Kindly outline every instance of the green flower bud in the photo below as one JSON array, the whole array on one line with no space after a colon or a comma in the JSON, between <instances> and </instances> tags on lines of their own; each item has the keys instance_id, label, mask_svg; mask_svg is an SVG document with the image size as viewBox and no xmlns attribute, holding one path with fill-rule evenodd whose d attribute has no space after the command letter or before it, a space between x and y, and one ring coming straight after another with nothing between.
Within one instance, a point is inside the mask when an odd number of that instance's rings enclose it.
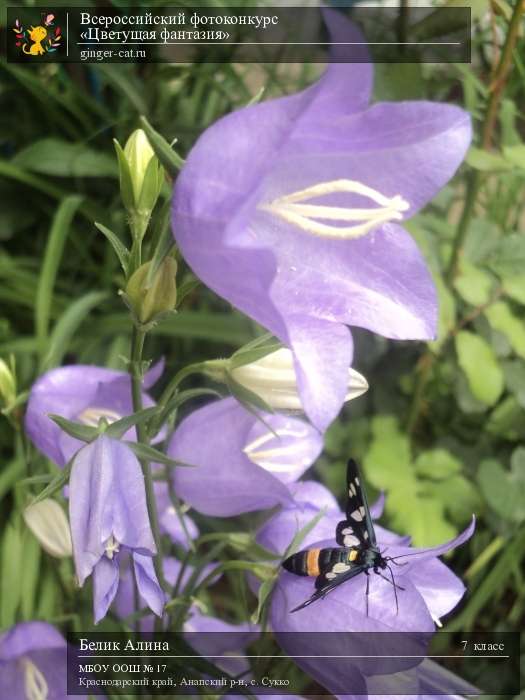
<instances>
[{"instance_id":1,"label":"green flower bud","mask_svg":"<svg viewBox=\"0 0 525 700\"><path fill-rule=\"evenodd\" d=\"M130 278L126 287L126 294L139 321L144 324L153 321L160 315L173 310L176 304L177 297L176 278L177 265L174 259L168 256L163 261L156 272L152 280L148 280L151 262L147 262L139 267Z\"/></svg>"},{"instance_id":2,"label":"green flower bud","mask_svg":"<svg viewBox=\"0 0 525 700\"><path fill-rule=\"evenodd\" d=\"M16 380L12 371L4 360L0 359L0 398L6 407L12 406L16 398Z\"/></svg>"},{"instance_id":3,"label":"green flower bud","mask_svg":"<svg viewBox=\"0 0 525 700\"><path fill-rule=\"evenodd\" d=\"M138 128L130 136L124 148L124 153L129 169L135 205L135 209L142 211L151 211L154 207L162 185L163 169L159 164L145 132Z\"/></svg>"}]
</instances>

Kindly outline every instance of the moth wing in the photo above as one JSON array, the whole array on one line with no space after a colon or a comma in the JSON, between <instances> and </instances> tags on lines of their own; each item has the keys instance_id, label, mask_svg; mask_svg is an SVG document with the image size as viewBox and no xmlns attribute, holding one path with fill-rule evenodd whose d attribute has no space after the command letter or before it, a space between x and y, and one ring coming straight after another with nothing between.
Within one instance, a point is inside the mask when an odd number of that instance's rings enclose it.
<instances>
[{"instance_id":1,"label":"moth wing","mask_svg":"<svg viewBox=\"0 0 525 700\"><path fill-rule=\"evenodd\" d=\"M306 607L317 600L324 597L327 593L346 581L351 579L367 569L362 565L356 565L349 562L347 570L336 573L330 570L322 573L317 577L315 582L316 592L308 599L303 603L289 612L294 612ZM329 578L326 576L331 573L334 573L334 578Z\"/></svg>"},{"instance_id":2,"label":"moth wing","mask_svg":"<svg viewBox=\"0 0 525 700\"><path fill-rule=\"evenodd\" d=\"M347 466L347 489L346 520L339 523L336 530L336 541L342 546L350 547L360 545L366 548L376 545L375 533L365 492L362 484L358 464L351 458Z\"/></svg>"}]
</instances>

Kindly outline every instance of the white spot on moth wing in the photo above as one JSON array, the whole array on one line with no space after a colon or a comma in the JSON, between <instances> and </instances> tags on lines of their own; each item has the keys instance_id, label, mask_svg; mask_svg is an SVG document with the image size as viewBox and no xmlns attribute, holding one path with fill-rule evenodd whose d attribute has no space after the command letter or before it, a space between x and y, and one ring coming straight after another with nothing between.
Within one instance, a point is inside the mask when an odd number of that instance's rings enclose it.
<instances>
[{"instance_id":1,"label":"white spot on moth wing","mask_svg":"<svg viewBox=\"0 0 525 700\"><path fill-rule=\"evenodd\" d=\"M353 531L352 527L347 527L341 530L342 534L345 535L352 534L353 532Z\"/></svg>"},{"instance_id":2,"label":"white spot on moth wing","mask_svg":"<svg viewBox=\"0 0 525 700\"><path fill-rule=\"evenodd\" d=\"M364 519L365 513L364 509L361 505L361 507L355 510L351 513L351 518L356 521L360 522Z\"/></svg>"},{"instance_id":3,"label":"white spot on moth wing","mask_svg":"<svg viewBox=\"0 0 525 700\"><path fill-rule=\"evenodd\" d=\"M358 477L356 476L354 480L355 483L358 487L360 484L360 482Z\"/></svg>"},{"instance_id":4,"label":"white spot on moth wing","mask_svg":"<svg viewBox=\"0 0 525 700\"><path fill-rule=\"evenodd\" d=\"M356 488L355 483L351 483L349 487L349 496L354 497L357 495L357 491Z\"/></svg>"},{"instance_id":5,"label":"white spot on moth wing","mask_svg":"<svg viewBox=\"0 0 525 700\"><path fill-rule=\"evenodd\" d=\"M325 578L329 580L336 578L336 574L331 572L329 572L325 574Z\"/></svg>"},{"instance_id":6,"label":"white spot on moth wing","mask_svg":"<svg viewBox=\"0 0 525 700\"><path fill-rule=\"evenodd\" d=\"M333 566L332 571L335 574L343 573L349 570L350 566L344 563L340 562L338 562Z\"/></svg>"},{"instance_id":7,"label":"white spot on moth wing","mask_svg":"<svg viewBox=\"0 0 525 700\"><path fill-rule=\"evenodd\" d=\"M349 546L359 545L360 543L358 539L358 538L353 535L349 535L344 537L344 546L351 547Z\"/></svg>"},{"instance_id":8,"label":"white spot on moth wing","mask_svg":"<svg viewBox=\"0 0 525 700\"><path fill-rule=\"evenodd\" d=\"M365 530L363 534L364 539L368 539L368 532Z\"/></svg>"}]
</instances>

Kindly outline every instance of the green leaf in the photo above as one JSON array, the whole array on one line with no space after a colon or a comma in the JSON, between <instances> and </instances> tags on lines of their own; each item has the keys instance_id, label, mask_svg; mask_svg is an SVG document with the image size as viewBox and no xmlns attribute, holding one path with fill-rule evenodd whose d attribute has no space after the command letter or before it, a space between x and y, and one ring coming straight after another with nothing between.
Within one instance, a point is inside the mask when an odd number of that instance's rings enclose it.
<instances>
[{"instance_id":1,"label":"green leaf","mask_svg":"<svg viewBox=\"0 0 525 700\"><path fill-rule=\"evenodd\" d=\"M165 464L170 467L192 467L196 466L187 463L172 459L160 451L153 447L142 443L123 441L135 454L138 458L149 462Z\"/></svg>"},{"instance_id":2,"label":"green leaf","mask_svg":"<svg viewBox=\"0 0 525 700\"><path fill-rule=\"evenodd\" d=\"M480 306L487 303L490 298L493 285L493 280L490 274L472 265L467 262L463 261L461 265L460 271L454 282L454 287L461 297L468 303L474 306Z\"/></svg>"},{"instance_id":3,"label":"green leaf","mask_svg":"<svg viewBox=\"0 0 525 700\"><path fill-rule=\"evenodd\" d=\"M199 287L201 283L196 277L189 276L189 278L184 280L177 290L177 308L179 308L186 297Z\"/></svg>"},{"instance_id":4,"label":"green leaf","mask_svg":"<svg viewBox=\"0 0 525 700\"><path fill-rule=\"evenodd\" d=\"M147 289L152 285L158 270L163 261L174 248L174 242L169 223L170 221L170 209L171 203L168 199L161 210L154 233L154 239L156 242L155 250L148 270L147 280L145 286ZM179 290L177 295L179 297Z\"/></svg>"},{"instance_id":5,"label":"green leaf","mask_svg":"<svg viewBox=\"0 0 525 700\"><path fill-rule=\"evenodd\" d=\"M503 372L491 347L483 338L468 331L461 331L456 335L455 342L459 365L466 375L472 395L479 401L489 406L497 402L504 388L504 381Z\"/></svg>"},{"instance_id":6,"label":"green leaf","mask_svg":"<svg viewBox=\"0 0 525 700\"><path fill-rule=\"evenodd\" d=\"M487 258L487 262L493 270L504 278L508 276L522 275L525 268L525 235L521 234L512 234L503 238L499 244Z\"/></svg>"},{"instance_id":7,"label":"green leaf","mask_svg":"<svg viewBox=\"0 0 525 700\"><path fill-rule=\"evenodd\" d=\"M230 392L239 402L245 406L250 406L268 413L274 413L273 408L266 403L259 395L253 392L237 382L229 372L226 372L225 375L227 387Z\"/></svg>"},{"instance_id":8,"label":"green leaf","mask_svg":"<svg viewBox=\"0 0 525 700\"><path fill-rule=\"evenodd\" d=\"M416 472L421 476L434 480L440 480L447 479L461 471L461 462L447 450L442 448L435 449L426 451L421 453L416 460L415 464Z\"/></svg>"},{"instance_id":9,"label":"green leaf","mask_svg":"<svg viewBox=\"0 0 525 700\"><path fill-rule=\"evenodd\" d=\"M184 160L175 152L167 141L155 130L143 115L140 119L141 125L149 139L151 145L159 160L166 169L168 173L175 177L181 169L184 164Z\"/></svg>"},{"instance_id":10,"label":"green leaf","mask_svg":"<svg viewBox=\"0 0 525 700\"><path fill-rule=\"evenodd\" d=\"M275 341L269 344L251 348L242 348L235 352L230 359L229 369L232 370L236 368L256 361L282 348L282 343Z\"/></svg>"},{"instance_id":11,"label":"green leaf","mask_svg":"<svg viewBox=\"0 0 525 700\"><path fill-rule=\"evenodd\" d=\"M144 175L138 203L138 210L152 211L157 201L163 184L164 170L156 157L152 157L149 162Z\"/></svg>"},{"instance_id":12,"label":"green leaf","mask_svg":"<svg viewBox=\"0 0 525 700\"><path fill-rule=\"evenodd\" d=\"M507 146L503 148L503 154L505 159L511 164L525 170L525 144L518 144L520 145Z\"/></svg>"},{"instance_id":13,"label":"green leaf","mask_svg":"<svg viewBox=\"0 0 525 700\"><path fill-rule=\"evenodd\" d=\"M257 610L252 614L251 620L253 624L259 624L263 617L265 609L277 581L277 575L275 577L263 580L259 588L257 596L258 598Z\"/></svg>"},{"instance_id":14,"label":"green leaf","mask_svg":"<svg viewBox=\"0 0 525 700\"><path fill-rule=\"evenodd\" d=\"M472 146L466 157L466 162L475 169L484 172L493 172L509 170L514 166L510 163L501 155L489 152Z\"/></svg>"},{"instance_id":15,"label":"green leaf","mask_svg":"<svg viewBox=\"0 0 525 700\"><path fill-rule=\"evenodd\" d=\"M122 201L127 211L130 212L135 209L135 200L132 179L129 164L124 151L118 141L115 139L113 140L118 162L120 189Z\"/></svg>"},{"instance_id":16,"label":"green leaf","mask_svg":"<svg viewBox=\"0 0 525 700\"><path fill-rule=\"evenodd\" d=\"M23 619L28 620L34 619L35 615L36 595L38 585L40 581L40 576L41 548L38 542L32 533L26 528L23 534L22 541L22 564L23 575L20 582L21 592L21 610Z\"/></svg>"},{"instance_id":17,"label":"green leaf","mask_svg":"<svg viewBox=\"0 0 525 700\"><path fill-rule=\"evenodd\" d=\"M305 526L299 529L286 549L283 556L283 560L295 553L299 548L301 544L311 531L316 527L319 522L326 514L326 508L322 508Z\"/></svg>"},{"instance_id":18,"label":"green leaf","mask_svg":"<svg viewBox=\"0 0 525 700\"><path fill-rule=\"evenodd\" d=\"M513 394L515 398L522 408L525 408L525 363L519 360L513 360L503 363L503 369L507 388L509 392Z\"/></svg>"},{"instance_id":19,"label":"green leaf","mask_svg":"<svg viewBox=\"0 0 525 700\"><path fill-rule=\"evenodd\" d=\"M13 486L19 479L26 467L25 460L21 458L16 458L3 466L0 470L0 502L4 496Z\"/></svg>"},{"instance_id":20,"label":"green leaf","mask_svg":"<svg viewBox=\"0 0 525 700\"><path fill-rule=\"evenodd\" d=\"M119 237L111 230L99 222L95 222L96 228L105 236L112 246L114 251L118 258L125 275L127 276L130 257L130 253L126 246L121 241Z\"/></svg>"},{"instance_id":21,"label":"green leaf","mask_svg":"<svg viewBox=\"0 0 525 700\"><path fill-rule=\"evenodd\" d=\"M220 393L212 389L202 388L197 388L176 393L159 415L154 425L162 425L168 416L178 409L182 405L188 401L204 396L208 396L213 398L222 399L223 397Z\"/></svg>"},{"instance_id":22,"label":"green leaf","mask_svg":"<svg viewBox=\"0 0 525 700\"><path fill-rule=\"evenodd\" d=\"M443 503L444 509L454 523L460 527L464 527L465 523L469 520L473 513L479 512L483 506L482 500L476 487L472 482L460 474L454 474L450 478L437 482L426 482L424 485L424 493L430 497L438 499Z\"/></svg>"},{"instance_id":23,"label":"green leaf","mask_svg":"<svg viewBox=\"0 0 525 700\"><path fill-rule=\"evenodd\" d=\"M503 280L503 288L506 295L515 301L525 306L525 274L516 275L506 276Z\"/></svg>"},{"instance_id":24,"label":"green leaf","mask_svg":"<svg viewBox=\"0 0 525 700\"><path fill-rule=\"evenodd\" d=\"M50 497L63 488L66 484L68 482L74 458L74 456L67 464L60 473L55 476L48 486L47 486L35 497L30 505L34 505L45 499Z\"/></svg>"},{"instance_id":25,"label":"green leaf","mask_svg":"<svg viewBox=\"0 0 525 700\"><path fill-rule=\"evenodd\" d=\"M16 615L20 602L22 591L20 583L21 577L22 538L19 528L9 522L4 531L4 536L2 540L0 579L0 628L9 628L16 622Z\"/></svg>"},{"instance_id":26,"label":"green leaf","mask_svg":"<svg viewBox=\"0 0 525 700\"><path fill-rule=\"evenodd\" d=\"M90 442L100 435L98 428L75 422L54 414L48 414L48 417L52 420L65 432L72 437L86 442Z\"/></svg>"},{"instance_id":27,"label":"green leaf","mask_svg":"<svg viewBox=\"0 0 525 700\"><path fill-rule=\"evenodd\" d=\"M400 431L398 421L394 416L377 416L372 419L372 442L364 460L364 468L366 476L372 485L379 489L394 490L412 483L414 479L414 471L412 466L410 444L407 436Z\"/></svg>"},{"instance_id":28,"label":"green leaf","mask_svg":"<svg viewBox=\"0 0 525 700\"><path fill-rule=\"evenodd\" d=\"M509 396L502 401L492 412L486 425L486 431L490 434L512 441L517 441L523 438L523 427L525 424L525 411L519 404L514 396Z\"/></svg>"},{"instance_id":29,"label":"green leaf","mask_svg":"<svg viewBox=\"0 0 525 700\"><path fill-rule=\"evenodd\" d=\"M70 231L71 224L74 216L82 201L81 197L73 195L64 199L57 210L53 219L45 250L35 298L35 324L38 341L43 345L47 335L54 287L57 273L61 260L66 239Z\"/></svg>"},{"instance_id":30,"label":"green leaf","mask_svg":"<svg viewBox=\"0 0 525 700\"><path fill-rule=\"evenodd\" d=\"M515 353L524 360L525 358L525 326L522 319L513 314L508 304L502 300L491 305L485 310L485 314L491 326L496 330L504 334Z\"/></svg>"},{"instance_id":31,"label":"green leaf","mask_svg":"<svg viewBox=\"0 0 525 700\"><path fill-rule=\"evenodd\" d=\"M145 423L159 412L159 408L156 406L144 409L111 423L105 430L106 435L112 438L119 439L132 427L138 424Z\"/></svg>"},{"instance_id":32,"label":"green leaf","mask_svg":"<svg viewBox=\"0 0 525 700\"><path fill-rule=\"evenodd\" d=\"M108 297L107 292L89 292L72 303L60 318L56 324L50 336L48 352L42 363L42 369L46 370L59 365L68 350L70 341L78 329L92 310Z\"/></svg>"},{"instance_id":33,"label":"green leaf","mask_svg":"<svg viewBox=\"0 0 525 700\"><path fill-rule=\"evenodd\" d=\"M477 476L479 485L488 504L497 514L505 520L509 520L519 523L525 519L525 448L519 447L514 452L511 459L511 471L506 470L501 463L493 459L484 460L480 465Z\"/></svg>"},{"instance_id":34,"label":"green leaf","mask_svg":"<svg viewBox=\"0 0 525 700\"><path fill-rule=\"evenodd\" d=\"M412 490L398 489L389 494L387 502L387 511L394 530L410 534L415 546L432 546L452 538L457 534L455 528L448 523L444 513L445 508L443 502L431 495L422 495ZM412 507L407 508L407 503L411 503Z\"/></svg>"},{"instance_id":35,"label":"green leaf","mask_svg":"<svg viewBox=\"0 0 525 700\"><path fill-rule=\"evenodd\" d=\"M81 144L74 144L62 139L52 138L47 138L34 142L22 150L11 161L18 166L30 171L60 177L117 177L117 170L114 160L104 152L100 152Z\"/></svg>"}]
</instances>

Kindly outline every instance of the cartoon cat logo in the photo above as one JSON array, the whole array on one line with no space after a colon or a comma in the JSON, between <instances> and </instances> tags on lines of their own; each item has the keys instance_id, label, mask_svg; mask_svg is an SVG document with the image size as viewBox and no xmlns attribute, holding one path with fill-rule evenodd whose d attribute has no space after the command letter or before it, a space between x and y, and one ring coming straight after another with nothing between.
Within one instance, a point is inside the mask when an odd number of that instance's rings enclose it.
<instances>
[{"instance_id":1,"label":"cartoon cat logo","mask_svg":"<svg viewBox=\"0 0 525 700\"><path fill-rule=\"evenodd\" d=\"M16 38L16 46L20 48L24 54L32 56L41 56L47 53L55 52L61 43L62 38L60 26L54 27L54 23L55 15L45 13L41 15L42 23L36 26L31 25L29 29L24 28L17 17L13 28Z\"/></svg>"}]
</instances>

